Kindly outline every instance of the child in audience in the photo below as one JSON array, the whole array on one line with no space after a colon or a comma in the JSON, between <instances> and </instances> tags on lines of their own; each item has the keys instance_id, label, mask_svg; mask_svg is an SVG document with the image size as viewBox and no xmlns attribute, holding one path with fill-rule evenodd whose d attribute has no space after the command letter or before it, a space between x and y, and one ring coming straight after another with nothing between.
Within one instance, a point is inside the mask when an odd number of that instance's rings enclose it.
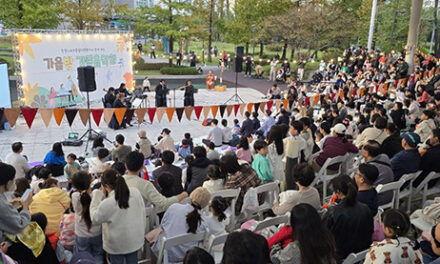
<instances>
[{"instance_id":1,"label":"child in audience","mask_svg":"<svg viewBox=\"0 0 440 264\"><path fill-rule=\"evenodd\" d=\"M222 129L223 137L222 135L222 140L224 145L229 145L233 137L233 132L231 127L228 127L228 123L226 119L223 119L221 122L223 127Z\"/></svg>"},{"instance_id":2,"label":"child in audience","mask_svg":"<svg viewBox=\"0 0 440 264\"><path fill-rule=\"evenodd\" d=\"M238 119L234 119L233 121L233 125L232 132L234 134L238 134L240 130L239 120Z\"/></svg>"},{"instance_id":3,"label":"child in audience","mask_svg":"<svg viewBox=\"0 0 440 264\"><path fill-rule=\"evenodd\" d=\"M257 140L254 144L254 148L257 155L256 154L252 163L252 167L257 173L259 178L264 182L269 182L273 180L274 179L274 175L271 170L269 162L266 156L268 152L268 147L267 143L263 140Z\"/></svg>"},{"instance_id":4,"label":"child in audience","mask_svg":"<svg viewBox=\"0 0 440 264\"><path fill-rule=\"evenodd\" d=\"M423 258L420 251L409 238L406 237L410 228L410 221L408 215L401 211L396 209L388 209L383 215L383 230L386 238L381 242L374 242L366 254L364 264L395 263L403 264L418 263L423 263Z\"/></svg>"},{"instance_id":5,"label":"child in audience","mask_svg":"<svg viewBox=\"0 0 440 264\"><path fill-rule=\"evenodd\" d=\"M105 148L101 148L98 150L97 157L92 158L89 165L89 173L97 175L98 174L102 174L102 172L106 169L105 162L110 154L109 150Z\"/></svg>"},{"instance_id":6,"label":"child in audience","mask_svg":"<svg viewBox=\"0 0 440 264\"><path fill-rule=\"evenodd\" d=\"M184 135L184 139L186 139L188 143L188 144L190 147L192 153L194 147L193 140L190 133L185 133Z\"/></svg>"},{"instance_id":7,"label":"child in audience","mask_svg":"<svg viewBox=\"0 0 440 264\"><path fill-rule=\"evenodd\" d=\"M40 167L35 170L35 176L37 177L33 177L32 181L30 185L33 193L35 194L39 192L40 190L40 184L43 184L45 180L46 180L52 176L52 175L51 171L47 168L43 166Z\"/></svg>"},{"instance_id":8,"label":"child in audience","mask_svg":"<svg viewBox=\"0 0 440 264\"><path fill-rule=\"evenodd\" d=\"M225 211L229 206L229 205L226 199L220 196L217 196L212 199L210 203L209 210L211 214L212 215L208 216L206 220L208 225L208 229L210 233L216 236L219 235L226 233L225 228L229 221L226 214L225 215Z\"/></svg>"},{"instance_id":9,"label":"child in audience","mask_svg":"<svg viewBox=\"0 0 440 264\"><path fill-rule=\"evenodd\" d=\"M359 166L354 178L357 186L358 186L358 193L357 197L358 201L367 205L370 209L373 216L377 215L378 205L378 195L376 189L372 185L376 180L379 174L378 170L373 164L364 163Z\"/></svg>"},{"instance_id":10,"label":"child in audience","mask_svg":"<svg viewBox=\"0 0 440 264\"><path fill-rule=\"evenodd\" d=\"M185 156L191 155L191 148L187 139L183 139L180 146L179 145L178 152L179 156L184 159L187 157Z\"/></svg>"},{"instance_id":11,"label":"child in audience","mask_svg":"<svg viewBox=\"0 0 440 264\"><path fill-rule=\"evenodd\" d=\"M221 176L220 170L219 166L213 164L208 166L207 170L206 175L209 180L203 183L203 187L205 188L211 193L225 189L224 188L224 180Z\"/></svg>"},{"instance_id":12,"label":"child in audience","mask_svg":"<svg viewBox=\"0 0 440 264\"><path fill-rule=\"evenodd\" d=\"M75 154L71 153L67 155L67 163L64 167L64 175L67 179L69 183L69 185L68 189L72 188L71 187L71 179L74 173L75 173L81 170L81 167L79 163L75 161L77 160L77 158Z\"/></svg>"},{"instance_id":13,"label":"child in audience","mask_svg":"<svg viewBox=\"0 0 440 264\"><path fill-rule=\"evenodd\" d=\"M242 136L240 139L240 143L237 146L237 148L236 155L239 160L243 160L249 163L249 165L252 161L252 155L249 147L249 143L247 137Z\"/></svg>"}]
</instances>

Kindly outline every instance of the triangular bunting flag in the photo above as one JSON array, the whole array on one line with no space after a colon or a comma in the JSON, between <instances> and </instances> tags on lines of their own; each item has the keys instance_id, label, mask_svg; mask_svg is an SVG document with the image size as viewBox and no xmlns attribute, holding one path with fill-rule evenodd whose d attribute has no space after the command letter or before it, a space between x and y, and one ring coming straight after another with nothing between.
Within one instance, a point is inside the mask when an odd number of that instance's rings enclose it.
<instances>
[{"instance_id":1,"label":"triangular bunting flag","mask_svg":"<svg viewBox=\"0 0 440 264\"><path fill-rule=\"evenodd\" d=\"M196 117L199 121L201 113L203 108L203 106L195 106L194 109L196 116Z\"/></svg>"},{"instance_id":2,"label":"triangular bunting flag","mask_svg":"<svg viewBox=\"0 0 440 264\"><path fill-rule=\"evenodd\" d=\"M271 100L267 101L267 105L266 103L267 107L267 110L271 110L271 109L273 105L273 101Z\"/></svg>"},{"instance_id":3,"label":"triangular bunting flag","mask_svg":"<svg viewBox=\"0 0 440 264\"><path fill-rule=\"evenodd\" d=\"M276 107L276 108L277 113L280 109L282 103L281 100L277 100L275 103Z\"/></svg>"},{"instance_id":4,"label":"triangular bunting flag","mask_svg":"<svg viewBox=\"0 0 440 264\"><path fill-rule=\"evenodd\" d=\"M288 109L289 101L290 100L286 99L284 100L283 101L283 107L284 109Z\"/></svg>"},{"instance_id":5,"label":"triangular bunting flag","mask_svg":"<svg viewBox=\"0 0 440 264\"><path fill-rule=\"evenodd\" d=\"M104 108L104 121L105 121L108 126L109 124L110 123L114 112L114 108Z\"/></svg>"},{"instance_id":6,"label":"triangular bunting flag","mask_svg":"<svg viewBox=\"0 0 440 264\"><path fill-rule=\"evenodd\" d=\"M129 125L131 122L134 114L134 110L136 109L130 108L128 110L127 108L125 115L126 121Z\"/></svg>"},{"instance_id":7,"label":"triangular bunting flag","mask_svg":"<svg viewBox=\"0 0 440 264\"><path fill-rule=\"evenodd\" d=\"M160 107L156 110L158 122L160 123L164 114L166 110L166 108L164 107Z\"/></svg>"},{"instance_id":8,"label":"triangular bunting flag","mask_svg":"<svg viewBox=\"0 0 440 264\"><path fill-rule=\"evenodd\" d=\"M248 103L247 106L247 111L250 113L252 113L252 109L254 105L254 103Z\"/></svg>"},{"instance_id":9,"label":"triangular bunting flag","mask_svg":"<svg viewBox=\"0 0 440 264\"><path fill-rule=\"evenodd\" d=\"M184 108L185 114L188 120L191 120L192 113L194 109L194 107L190 106L188 106Z\"/></svg>"},{"instance_id":10,"label":"triangular bunting flag","mask_svg":"<svg viewBox=\"0 0 440 264\"><path fill-rule=\"evenodd\" d=\"M4 113L4 108L0 108L0 122L2 120Z\"/></svg>"},{"instance_id":11,"label":"triangular bunting flag","mask_svg":"<svg viewBox=\"0 0 440 264\"><path fill-rule=\"evenodd\" d=\"M310 102L310 97L306 97L305 100L305 105L307 108Z\"/></svg>"},{"instance_id":12,"label":"triangular bunting flag","mask_svg":"<svg viewBox=\"0 0 440 264\"><path fill-rule=\"evenodd\" d=\"M31 128L33 121L38 110L37 108L22 108L21 111L26 122L29 128Z\"/></svg>"},{"instance_id":13,"label":"triangular bunting flag","mask_svg":"<svg viewBox=\"0 0 440 264\"><path fill-rule=\"evenodd\" d=\"M167 106L166 111L168 118L169 122L173 121L172 120L173 115L175 111L175 107L168 107Z\"/></svg>"},{"instance_id":14,"label":"triangular bunting flag","mask_svg":"<svg viewBox=\"0 0 440 264\"><path fill-rule=\"evenodd\" d=\"M135 111L136 117L137 115L138 123L140 124L144 121L145 113L146 115L147 109L148 108L136 108ZM152 118L151 116L150 121L151 123L154 118L155 112L156 112L156 108L149 108L148 110L153 109L152 114Z\"/></svg>"},{"instance_id":15,"label":"triangular bunting flag","mask_svg":"<svg viewBox=\"0 0 440 264\"><path fill-rule=\"evenodd\" d=\"M261 102L260 104L260 108L259 106L261 112L265 113L264 112L265 106L266 106L266 102Z\"/></svg>"},{"instance_id":16,"label":"triangular bunting flag","mask_svg":"<svg viewBox=\"0 0 440 264\"><path fill-rule=\"evenodd\" d=\"M247 104L243 103L241 105L240 103L240 107L239 111L240 109L240 113L243 117L244 113L244 110L246 105Z\"/></svg>"},{"instance_id":17,"label":"triangular bunting flag","mask_svg":"<svg viewBox=\"0 0 440 264\"><path fill-rule=\"evenodd\" d=\"M58 126L60 126L62 121L63 115L64 117L65 111L67 109L63 108L54 108L53 111L54 118Z\"/></svg>"},{"instance_id":18,"label":"triangular bunting flag","mask_svg":"<svg viewBox=\"0 0 440 264\"><path fill-rule=\"evenodd\" d=\"M89 122L91 110L89 109L79 109L79 115L82 122L84 126L87 126L88 120Z\"/></svg>"},{"instance_id":19,"label":"triangular bunting flag","mask_svg":"<svg viewBox=\"0 0 440 264\"><path fill-rule=\"evenodd\" d=\"M261 103L255 103L254 106L254 112L258 113L259 108Z\"/></svg>"},{"instance_id":20,"label":"triangular bunting flag","mask_svg":"<svg viewBox=\"0 0 440 264\"><path fill-rule=\"evenodd\" d=\"M20 114L20 109L18 108L6 108L5 110L4 108L4 113L8 122L10 126L10 127L14 127L16 123L16 121Z\"/></svg>"},{"instance_id":21,"label":"triangular bunting flag","mask_svg":"<svg viewBox=\"0 0 440 264\"><path fill-rule=\"evenodd\" d=\"M223 118L225 110L226 110L226 105L221 105L219 106L220 110L220 116Z\"/></svg>"},{"instance_id":22,"label":"triangular bunting flag","mask_svg":"<svg viewBox=\"0 0 440 264\"><path fill-rule=\"evenodd\" d=\"M124 119L125 113L127 109L125 107L123 108L115 108L114 111L115 116L117 121L120 126L121 126Z\"/></svg>"},{"instance_id":23,"label":"triangular bunting flag","mask_svg":"<svg viewBox=\"0 0 440 264\"><path fill-rule=\"evenodd\" d=\"M104 110L102 109L92 109L91 112L92 112L92 116L96 125L99 126L101 119Z\"/></svg>"},{"instance_id":24,"label":"triangular bunting flag","mask_svg":"<svg viewBox=\"0 0 440 264\"><path fill-rule=\"evenodd\" d=\"M233 105L227 105L226 108L227 116L228 118L231 114L234 107Z\"/></svg>"},{"instance_id":25,"label":"triangular bunting flag","mask_svg":"<svg viewBox=\"0 0 440 264\"><path fill-rule=\"evenodd\" d=\"M215 118L218 111L219 107L218 105L213 105L212 107L211 105L212 114L213 118Z\"/></svg>"},{"instance_id":26,"label":"triangular bunting flag","mask_svg":"<svg viewBox=\"0 0 440 264\"><path fill-rule=\"evenodd\" d=\"M41 108L40 111L40 115L46 127L48 127L50 123L51 118L53 113L53 110L49 108Z\"/></svg>"},{"instance_id":27,"label":"triangular bunting flag","mask_svg":"<svg viewBox=\"0 0 440 264\"><path fill-rule=\"evenodd\" d=\"M315 97L315 100L314 101L315 105L318 105L320 97L320 96L319 92ZM356 91L355 89L354 91Z\"/></svg>"},{"instance_id":28,"label":"triangular bunting flag","mask_svg":"<svg viewBox=\"0 0 440 264\"><path fill-rule=\"evenodd\" d=\"M289 109L291 109L294 102L294 100L289 100L288 106L289 104Z\"/></svg>"},{"instance_id":29,"label":"triangular bunting flag","mask_svg":"<svg viewBox=\"0 0 440 264\"><path fill-rule=\"evenodd\" d=\"M240 104L235 104L234 107L234 115L237 116L238 111L240 107Z\"/></svg>"},{"instance_id":30,"label":"triangular bunting flag","mask_svg":"<svg viewBox=\"0 0 440 264\"><path fill-rule=\"evenodd\" d=\"M203 109L204 119L207 119L208 116L211 108L209 107L211 106L203 106Z\"/></svg>"},{"instance_id":31,"label":"triangular bunting flag","mask_svg":"<svg viewBox=\"0 0 440 264\"><path fill-rule=\"evenodd\" d=\"M176 108L176 112L178 119L179 123L180 122L184 111L184 108L182 107L178 108Z\"/></svg>"},{"instance_id":32,"label":"triangular bunting flag","mask_svg":"<svg viewBox=\"0 0 440 264\"><path fill-rule=\"evenodd\" d=\"M70 127L71 127L78 111L78 109L66 109L66 110L65 114L68 121Z\"/></svg>"}]
</instances>

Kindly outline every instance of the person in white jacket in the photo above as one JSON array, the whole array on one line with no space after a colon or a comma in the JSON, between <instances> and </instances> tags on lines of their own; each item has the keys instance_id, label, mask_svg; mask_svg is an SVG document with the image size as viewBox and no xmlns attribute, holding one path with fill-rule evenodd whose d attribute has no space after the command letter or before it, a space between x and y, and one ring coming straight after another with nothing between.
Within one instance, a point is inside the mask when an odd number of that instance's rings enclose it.
<instances>
[{"instance_id":1,"label":"person in white jacket","mask_svg":"<svg viewBox=\"0 0 440 264\"><path fill-rule=\"evenodd\" d=\"M421 121L416 127L416 128L414 132L418 134L421 138L421 142L424 143L430 136L432 132L432 130L436 128L436 125L434 119L436 115L434 111L432 110L424 110L421 116Z\"/></svg>"},{"instance_id":2,"label":"person in white jacket","mask_svg":"<svg viewBox=\"0 0 440 264\"><path fill-rule=\"evenodd\" d=\"M112 169L107 169L103 174L101 181L101 190L97 190L93 191L90 209L91 219L93 223L102 223L103 248L110 256L110 260L112 264L128 264L133 264L137 263L137 251L143 246L146 223L146 213L144 201L139 191L135 188L129 188L125 182L124 178L117 176L118 172Z\"/></svg>"}]
</instances>

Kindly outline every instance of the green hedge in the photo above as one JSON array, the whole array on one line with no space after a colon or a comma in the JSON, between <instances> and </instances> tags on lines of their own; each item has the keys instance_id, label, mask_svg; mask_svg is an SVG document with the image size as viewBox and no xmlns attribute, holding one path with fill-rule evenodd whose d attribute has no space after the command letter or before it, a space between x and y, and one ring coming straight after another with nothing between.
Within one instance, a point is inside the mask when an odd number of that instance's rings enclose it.
<instances>
[{"instance_id":1,"label":"green hedge","mask_svg":"<svg viewBox=\"0 0 440 264\"><path fill-rule=\"evenodd\" d=\"M142 58L138 58L134 60L137 63L134 65L134 69L139 71L158 70L169 65L168 63L145 63L143 59Z\"/></svg>"},{"instance_id":2,"label":"green hedge","mask_svg":"<svg viewBox=\"0 0 440 264\"><path fill-rule=\"evenodd\" d=\"M164 75L195 75L199 74L196 68L192 67L182 66L177 66L173 67L164 67L160 69L160 73Z\"/></svg>"}]
</instances>

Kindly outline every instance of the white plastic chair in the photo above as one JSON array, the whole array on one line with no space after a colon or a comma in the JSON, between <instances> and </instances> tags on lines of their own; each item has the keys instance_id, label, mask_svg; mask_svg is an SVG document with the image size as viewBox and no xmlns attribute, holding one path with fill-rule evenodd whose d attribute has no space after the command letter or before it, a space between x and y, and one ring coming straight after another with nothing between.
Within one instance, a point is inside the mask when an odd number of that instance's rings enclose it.
<instances>
[{"instance_id":1,"label":"white plastic chair","mask_svg":"<svg viewBox=\"0 0 440 264\"><path fill-rule=\"evenodd\" d=\"M354 264L360 262L364 260L366 255L368 251L369 250L365 250L358 253L352 253L346 257L342 264Z\"/></svg>"},{"instance_id":2,"label":"white plastic chair","mask_svg":"<svg viewBox=\"0 0 440 264\"><path fill-rule=\"evenodd\" d=\"M328 158L323 165L320 170L317 174L314 181L311 186L314 186L320 182L324 183L323 184L322 202L325 203L325 202L327 198L327 188L330 181L340 175L341 175L343 164L347 159L348 157L348 153L344 155L332 158ZM338 170L335 174L328 174L327 170L329 166L334 165L340 163Z\"/></svg>"},{"instance_id":3,"label":"white plastic chair","mask_svg":"<svg viewBox=\"0 0 440 264\"><path fill-rule=\"evenodd\" d=\"M215 263L220 263L222 258L222 252L216 251L213 250L214 247L225 243L229 234L227 233L224 234L216 236L212 235L208 238L208 243L206 247L207 252L211 254L214 258L215 259Z\"/></svg>"},{"instance_id":4,"label":"white plastic chair","mask_svg":"<svg viewBox=\"0 0 440 264\"><path fill-rule=\"evenodd\" d=\"M407 213L410 213L410 209L413 195L413 183L416 178L420 175L422 171L417 172L403 175L400 180L404 181L402 186L408 183L408 186L404 189L399 191L399 196L397 200L396 198L396 208L399 208L399 204L401 199L403 199L407 198L407 203L408 201L407 208Z\"/></svg>"},{"instance_id":5,"label":"white plastic chair","mask_svg":"<svg viewBox=\"0 0 440 264\"><path fill-rule=\"evenodd\" d=\"M257 195L264 194L264 203L258 206L258 215L262 216L262 213L272 208L273 205L275 200L275 196L279 196L278 195L280 191L279 187L279 183L278 181L274 181L274 182L267 183L259 186L255 188Z\"/></svg>"},{"instance_id":6,"label":"white plastic chair","mask_svg":"<svg viewBox=\"0 0 440 264\"><path fill-rule=\"evenodd\" d=\"M288 223L289 219L290 218L286 215L281 215L283 216L279 216L267 219L262 221L258 223L252 231L254 232L259 231L265 228L273 226L277 226L279 225Z\"/></svg>"},{"instance_id":7,"label":"white plastic chair","mask_svg":"<svg viewBox=\"0 0 440 264\"><path fill-rule=\"evenodd\" d=\"M376 188L376 190L378 194L383 193L389 191L393 191L393 196L392 200L388 203L381 206L379 207L383 209L392 208L396 208L396 200L398 200L400 189L404 182L404 180L400 180L398 181L397 181L385 184L379 184Z\"/></svg>"},{"instance_id":8,"label":"white plastic chair","mask_svg":"<svg viewBox=\"0 0 440 264\"><path fill-rule=\"evenodd\" d=\"M347 153L346 156L346 160L341 165L342 167L341 172L346 175L350 175L355 172L358 168L360 163L361 163L362 157L360 156L360 152L356 153Z\"/></svg>"},{"instance_id":9,"label":"white plastic chair","mask_svg":"<svg viewBox=\"0 0 440 264\"><path fill-rule=\"evenodd\" d=\"M231 211L230 222L227 228L231 230L236 227L235 226L236 222L235 209L236 203L241 190L241 188L237 188L239 189L227 189L211 193L211 199L217 196L220 196L224 198L232 198L230 207Z\"/></svg>"},{"instance_id":10,"label":"white plastic chair","mask_svg":"<svg viewBox=\"0 0 440 264\"><path fill-rule=\"evenodd\" d=\"M197 234L189 233L169 238L163 237L160 242L159 252L158 255L156 264L168 264L168 254L167 250L170 249L175 246L181 245L192 242L201 242L205 239L206 233L204 232L200 232L202 233L195 233Z\"/></svg>"},{"instance_id":11,"label":"white plastic chair","mask_svg":"<svg viewBox=\"0 0 440 264\"><path fill-rule=\"evenodd\" d=\"M440 183L438 183L434 186L430 188L428 186L430 181L435 179L439 179L440 177L440 173L434 172L430 172L426 177L418 186L415 190L414 193L421 193L422 195L422 206L425 204L427 197L434 194L438 194L440 191Z\"/></svg>"},{"instance_id":12,"label":"white plastic chair","mask_svg":"<svg viewBox=\"0 0 440 264\"><path fill-rule=\"evenodd\" d=\"M433 224L430 223L424 220L423 218L419 217L410 220L411 224L412 224L418 229L422 231L430 232L432 228Z\"/></svg>"}]
</instances>

